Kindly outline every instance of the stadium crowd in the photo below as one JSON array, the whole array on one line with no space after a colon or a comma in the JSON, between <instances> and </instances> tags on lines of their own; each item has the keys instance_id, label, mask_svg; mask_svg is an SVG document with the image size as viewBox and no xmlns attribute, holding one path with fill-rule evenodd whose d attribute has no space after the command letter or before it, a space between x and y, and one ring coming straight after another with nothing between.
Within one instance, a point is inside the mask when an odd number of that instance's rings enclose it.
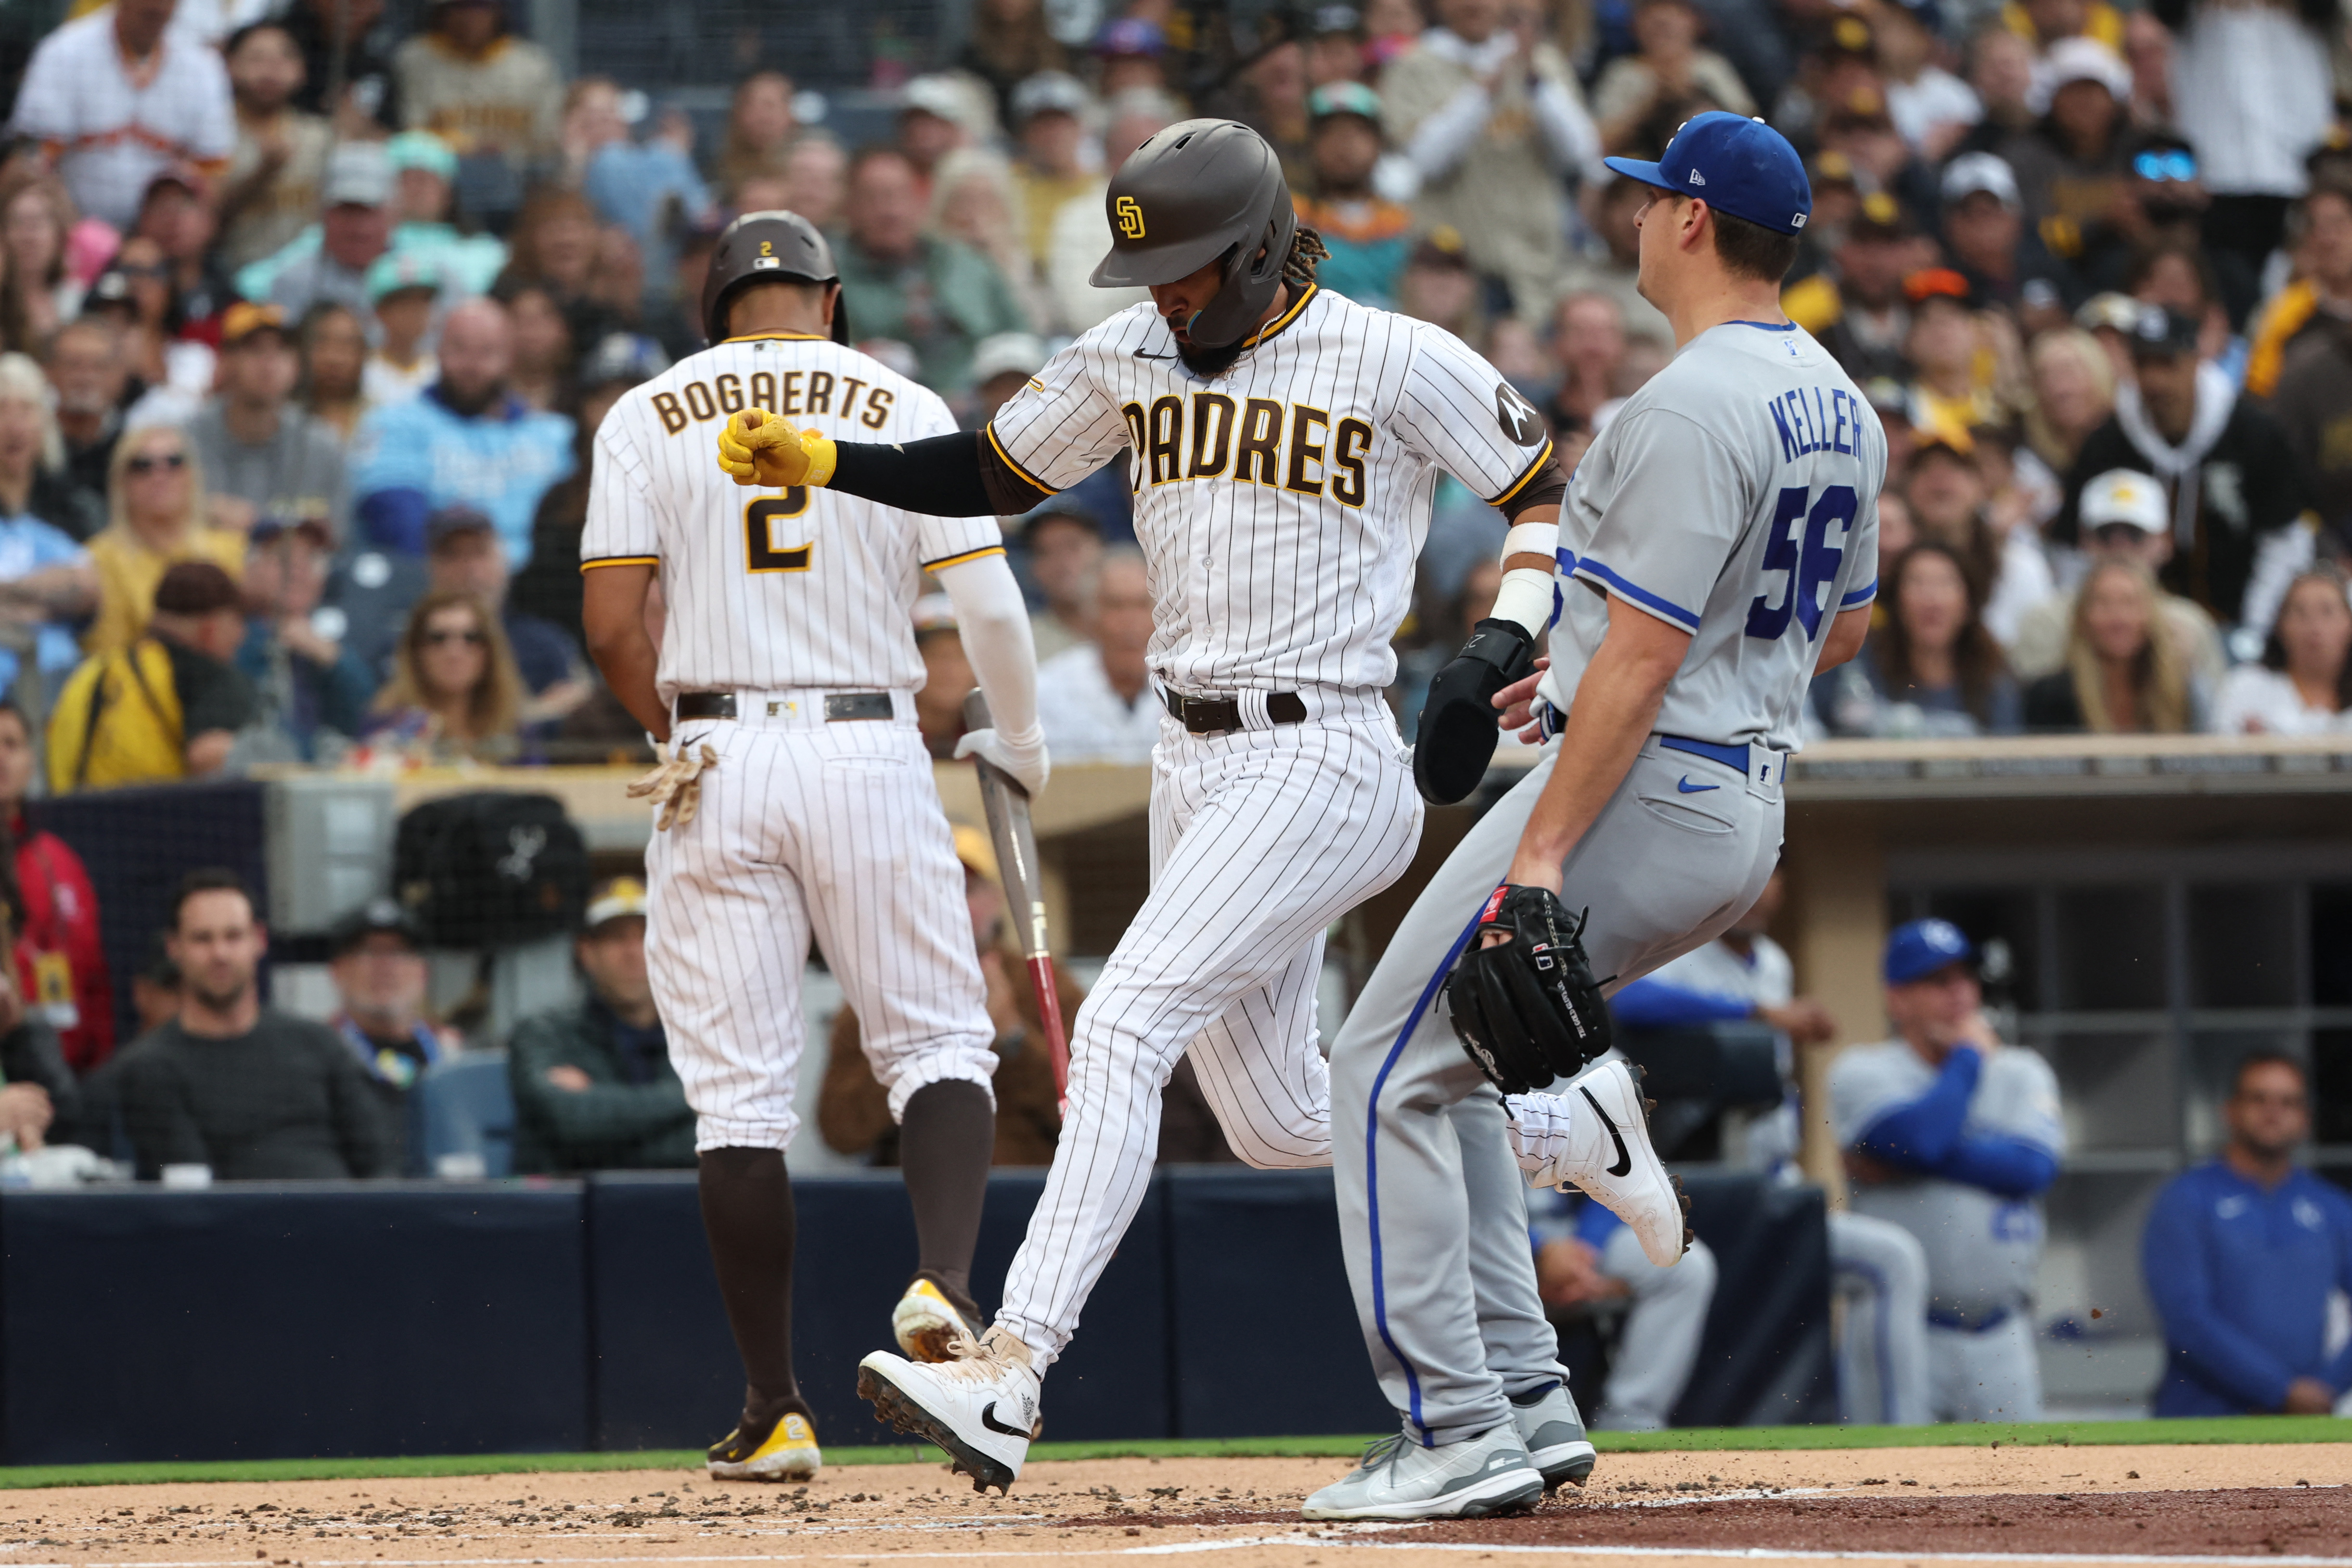
<instances>
[{"instance_id":1,"label":"stadium crowd","mask_svg":"<svg viewBox=\"0 0 2352 1568\"><path fill-rule=\"evenodd\" d=\"M26 797L308 763L361 768L636 757L645 742L582 655L577 560L596 423L624 391L703 344L696 303L713 240L733 213L788 206L832 236L856 343L982 423L1066 341L1145 296L1086 284L1108 239L1105 181L1125 150L1189 114L1232 115L1266 134L1328 248L1321 285L1446 327L1483 352L1545 416L1571 464L1675 346L1634 278L1644 187L1607 172L1602 154L1655 157L1680 121L1707 108L1764 115L1805 153L1816 203L1783 304L1863 385L1889 437L1878 619L1860 658L1815 682L1810 722L1818 736L2352 732L2352 46L2316 0L1373 0L1268 12L1255 30L1177 1L979 0L963 37L898 84L886 134L845 143L782 68L752 68L716 127L598 76L569 80L500 0L430 0L405 38L370 0L111 0L49 33L15 83L0 163L0 802L16 846L17 963L0 986L0 1137L37 1152L52 1126L130 1152L144 1174L366 1176L397 1171L402 1093L458 1042L427 1015L420 932L396 902L353 910L330 939L337 1016L306 1023L258 1000L259 913L232 878L191 882L139 986L141 1047L87 1096L118 1035L89 883L68 848L23 821ZM645 986L641 887L599 888L575 936L583 1000L522 1024L509 1042L519 1170L690 1163L691 1122ZM1133 540L1124 459L1007 528L1033 606L1047 741L1058 762L1144 763L1158 734L1148 562ZM2285 1270L2262 1241L2226 1239L2210 1272L2163 1291L2179 1408L2321 1408L2352 1370L2319 1357L2310 1300L2231 1297L2231 1281ZM1636 1268L1602 1213L1539 1215L1545 1299L1561 1311L1612 1301L1647 1323L1638 1371L1694 1354L1715 1264ZM1443 479L1391 693L1409 732L1428 679L1494 599L1502 519ZM1002 1056L999 1160L1042 1160L1056 1123L984 844L962 846ZM2326 1199L2281 1184L2303 1087L2293 1062L2263 1060L2232 1090L2233 1158L2195 1177L2273 1215L2284 1247ZM1845 1136L1858 1184L1908 1172L2023 1203L2055 1178L2057 1143L1963 1173L1877 1104ZM843 1013L818 1124L835 1149L887 1162L892 1134ZM926 739L951 755L971 678L945 597L917 605ZM1884 1047L1957 1115L1995 1040L1916 1030ZM1709 1012L1687 975L1639 1005L1763 1018L1804 1044L1831 1029L1784 982ZM1213 1127L1178 1079L1164 1154L1224 1158ZM1665 1373L1609 1388L1624 1425L1662 1421L1681 1384ZM2158 1217L2177 1249L2214 1228L2187 1197ZM1769 945L1760 915L1724 940L1750 972ZM1948 963L1897 973L1889 987L1973 984Z\"/></svg>"}]
</instances>

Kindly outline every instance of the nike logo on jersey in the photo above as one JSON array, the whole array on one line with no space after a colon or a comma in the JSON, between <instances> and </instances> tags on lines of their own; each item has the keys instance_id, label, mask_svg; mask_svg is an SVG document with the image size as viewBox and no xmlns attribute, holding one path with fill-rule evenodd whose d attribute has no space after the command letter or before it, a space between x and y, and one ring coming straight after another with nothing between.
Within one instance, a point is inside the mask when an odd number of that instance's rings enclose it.
<instances>
[{"instance_id":1,"label":"nike logo on jersey","mask_svg":"<svg viewBox=\"0 0 2352 1568\"><path fill-rule=\"evenodd\" d=\"M1133 357L1144 360L1158 360L1161 361L1171 360L1178 357L1171 353L1149 353L1139 347L1133 351Z\"/></svg>"},{"instance_id":2,"label":"nike logo on jersey","mask_svg":"<svg viewBox=\"0 0 2352 1568\"><path fill-rule=\"evenodd\" d=\"M1694 784L1686 775L1683 775L1678 782L1678 791L1685 794L1700 793L1719 789L1719 784Z\"/></svg>"},{"instance_id":3,"label":"nike logo on jersey","mask_svg":"<svg viewBox=\"0 0 2352 1568\"><path fill-rule=\"evenodd\" d=\"M1630 1153L1620 1131L1587 1088L1579 1090L1608 1131L1614 1143L1617 1156L1615 1163L1608 1168L1606 1173L1613 1178L1622 1178L1631 1172Z\"/></svg>"},{"instance_id":4,"label":"nike logo on jersey","mask_svg":"<svg viewBox=\"0 0 2352 1568\"><path fill-rule=\"evenodd\" d=\"M992 1400L983 1409L981 1415L981 1423L986 1429L999 1434L1026 1440L1033 1435L1029 1429L1005 1424L996 1418L997 1403Z\"/></svg>"}]
</instances>

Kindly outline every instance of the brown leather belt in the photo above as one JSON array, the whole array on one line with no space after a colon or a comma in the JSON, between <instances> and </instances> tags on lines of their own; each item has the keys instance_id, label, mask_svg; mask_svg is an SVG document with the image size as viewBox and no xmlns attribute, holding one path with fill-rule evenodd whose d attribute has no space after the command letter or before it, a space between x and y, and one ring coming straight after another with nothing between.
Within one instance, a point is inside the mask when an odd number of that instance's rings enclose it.
<instances>
[{"instance_id":1,"label":"brown leather belt","mask_svg":"<svg viewBox=\"0 0 2352 1568\"><path fill-rule=\"evenodd\" d=\"M1244 729L1238 699L1193 697L1163 689L1165 708L1193 735L1203 736ZM1295 692L1270 693L1266 699L1267 718L1278 724L1303 723L1308 715L1303 700Z\"/></svg>"},{"instance_id":2,"label":"brown leather belt","mask_svg":"<svg viewBox=\"0 0 2352 1568\"><path fill-rule=\"evenodd\" d=\"M893 700L888 692L830 693L824 699L826 721L888 721L894 718ZM676 698L674 708L676 720L733 720L739 717L737 695L733 692L683 692Z\"/></svg>"}]
</instances>

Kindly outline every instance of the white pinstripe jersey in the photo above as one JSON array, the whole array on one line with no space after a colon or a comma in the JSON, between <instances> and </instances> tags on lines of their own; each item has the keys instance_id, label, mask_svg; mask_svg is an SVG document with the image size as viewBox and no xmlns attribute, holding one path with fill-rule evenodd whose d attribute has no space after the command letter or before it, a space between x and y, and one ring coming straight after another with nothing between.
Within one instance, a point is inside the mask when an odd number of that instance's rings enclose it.
<instances>
[{"instance_id":1,"label":"white pinstripe jersey","mask_svg":"<svg viewBox=\"0 0 2352 1568\"><path fill-rule=\"evenodd\" d=\"M1531 479L1550 448L1541 418L1489 364L1444 330L1312 287L1223 375L1204 380L1181 365L1170 330L1149 304L1128 308L1076 339L994 416L988 435L1007 462L1045 489L1063 489L1127 447L1135 450L1135 530L1147 562L1156 616L1149 662L1166 683L1189 691L1282 690L1307 684L1383 688L1395 674L1391 640L1407 607L1439 470L1451 473L1481 497L1504 501Z\"/></svg>"},{"instance_id":2,"label":"white pinstripe jersey","mask_svg":"<svg viewBox=\"0 0 2352 1568\"><path fill-rule=\"evenodd\" d=\"M1003 551L995 519L921 516L824 489L751 489L737 486L716 464L715 443L721 420L742 407L759 405L838 439L895 443L952 433L956 424L937 395L857 352L803 334L772 333L733 339L690 356L621 397L597 431L583 563L656 562L668 609L656 682L665 703L680 690L917 688L924 670L913 639L911 612L924 570Z\"/></svg>"}]
</instances>

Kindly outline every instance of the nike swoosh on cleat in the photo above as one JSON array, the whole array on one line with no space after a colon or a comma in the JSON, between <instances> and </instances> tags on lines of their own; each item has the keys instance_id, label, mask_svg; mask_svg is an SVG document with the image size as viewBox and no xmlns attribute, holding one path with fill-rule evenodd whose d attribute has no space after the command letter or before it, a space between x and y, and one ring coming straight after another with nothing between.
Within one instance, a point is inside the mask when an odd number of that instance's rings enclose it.
<instances>
[{"instance_id":1,"label":"nike swoosh on cleat","mask_svg":"<svg viewBox=\"0 0 2352 1568\"><path fill-rule=\"evenodd\" d=\"M983 1409L981 1415L981 1424L987 1429L999 1434L1027 1440L1032 1436L1031 1430L1002 1423L996 1417L996 1402L991 1401Z\"/></svg>"},{"instance_id":2,"label":"nike swoosh on cleat","mask_svg":"<svg viewBox=\"0 0 2352 1568\"><path fill-rule=\"evenodd\" d=\"M1631 1169L1630 1153L1621 1133L1592 1095L1588 1088L1580 1088L1580 1091L1611 1133L1617 1153L1617 1163L1607 1169L1609 1176L1621 1178L1628 1174Z\"/></svg>"},{"instance_id":3,"label":"nike swoosh on cleat","mask_svg":"<svg viewBox=\"0 0 2352 1568\"><path fill-rule=\"evenodd\" d=\"M1717 784L1693 784L1686 775L1683 775L1678 782L1678 789L1680 793L1701 793L1718 789L1723 786Z\"/></svg>"}]
</instances>

